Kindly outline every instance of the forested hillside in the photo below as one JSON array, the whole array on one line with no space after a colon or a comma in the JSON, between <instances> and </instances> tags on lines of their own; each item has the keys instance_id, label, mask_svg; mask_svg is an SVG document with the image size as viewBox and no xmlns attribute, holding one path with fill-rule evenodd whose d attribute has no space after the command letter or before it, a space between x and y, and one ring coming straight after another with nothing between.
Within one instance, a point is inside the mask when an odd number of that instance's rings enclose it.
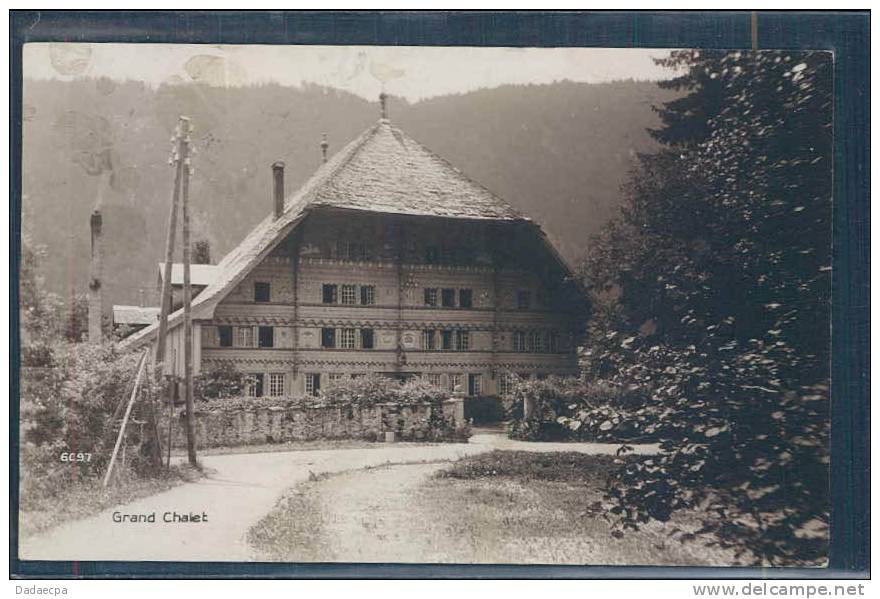
<instances>
[{"instance_id":1,"label":"forested hillside","mask_svg":"<svg viewBox=\"0 0 880 599\"><path fill-rule=\"evenodd\" d=\"M156 263L162 258L172 173L167 163L172 132L178 114L190 115L194 124L195 170L190 189L195 214L194 239L209 239L214 263L270 210L270 163L285 160L289 190L301 184L320 164L320 134L327 132L331 155L378 118L378 105L351 94L317 86L294 88L271 85L233 88L181 85L152 88L137 82L117 82L103 78L70 81L24 81L23 226L33 243L45 246L48 253L42 262L47 288L67 296L72 289L85 290L89 250L88 215L98 203L103 211L106 248L105 287L108 303L155 303ZM587 84L564 82L551 85L509 86L410 103L392 97L388 110L394 123L541 224L569 261L579 261L589 235L598 231L620 205L620 189L637 153L655 149L645 129L658 125L652 107L672 96L648 81Z\"/></svg>"}]
</instances>

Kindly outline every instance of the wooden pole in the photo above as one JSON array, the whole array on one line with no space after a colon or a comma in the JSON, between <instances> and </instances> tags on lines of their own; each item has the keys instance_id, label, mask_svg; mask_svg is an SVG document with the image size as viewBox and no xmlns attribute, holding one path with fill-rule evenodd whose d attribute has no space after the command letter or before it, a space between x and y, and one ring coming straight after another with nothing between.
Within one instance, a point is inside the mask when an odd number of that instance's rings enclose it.
<instances>
[{"instance_id":1,"label":"wooden pole","mask_svg":"<svg viewBox=\"0 0 880 599\"><path fill-rule=\"evenodd\" d=\"M183 135L181 159L183 167L182 188L182 207L183 229L182 237L183 251L183 280L184 324L184 362L187 448L188 460L191 466L198 467L197 457L195 448L193 386L192 312L191 307L192 296L190 275L191 255L189 201L190 158L189 153L190 129L187 119Z\"/></svg>"},{"instance_id":2,"label":"wooden pole","mask_svg":"<svg viewBox=\"0 0 880 599\"><path fill-rule=\"evenodd\" d=\"M178 206L180 202L180 186L183 168L181 156L183 151L184 137L181 133L184 126L188 127L188 120L181 116L178 123L175 140L175 144L171 159L176 167L166 242L165 261L163 268L162 296L160 300L160 315L156 354L156 364L163 364L165 359L168 318L171 308L171 284L173 257L176 235Z\"/></svg>"},{"instance_id":3,"label":"wooden pole","mask_svg":"<svg viewBox=\"0 0 880 599\"><path fill-rule=\"evenodd\" d=\"M171 310L171 284L173 259L177 225L177 217L180 194L180 185L182 174L181 148L183 141L181 130L185 122L182 117L178 123L173 141L174 145L171 157L171 163L175 165L175 172L165 250L165 261L163 265L163 278L161 292L159 326L155 356L155 361L164 374L165 370L164 366L167 340L168 317ZM167 395L169 408L168 437L168 465L170 469L170 459L173 418L173 387L167 377L164 377L163 392Z\"/></svg>"},{"instance_id":4,"label":"wooden pole","mask_svg":"<svg viewBox=\"0 0 880 599\"><path fill-rule=\"evenodd\" d=\"M148 350L146 350L140 360L134 385L132 391L123 419L120 429L103 482L103 487L107 486L124 434L125 430L137 393L146 360Z\"/></svg>"}]
</instances>

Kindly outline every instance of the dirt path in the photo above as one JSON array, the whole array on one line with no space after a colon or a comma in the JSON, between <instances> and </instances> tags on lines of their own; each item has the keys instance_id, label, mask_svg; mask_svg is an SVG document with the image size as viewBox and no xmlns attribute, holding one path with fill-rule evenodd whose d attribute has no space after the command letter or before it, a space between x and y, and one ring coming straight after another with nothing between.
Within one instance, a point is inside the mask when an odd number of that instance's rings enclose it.
<instances>
[{"instance_id":1,"label":"dirt path","mask_svg":"<svg viewBox=\"0 0 880 599\"><path fill-rule=\"evenodd\" d=\"M211 473L207 477L131 503L103 511L88 519L78 520L32 537L21 537L19 544L19 558L30 560L252 561L255 557L244 539L248 529L270 511L288 488L308 479L310 474L336 473L389 463L395 464L448 461L494 449L511 449L531 451L575 451L585 453L614 453L617 445L527 443L508 440L499 430L478 430L469 444L418 444L380 445L367 449L343 449L216 455L206 455L201 458L203 464ZM389 477L379 489L352 489L350 493L373 494L379 500L386 495L397 501L395 477ZM164 523L162 517L174 513L207 515L206 522ZM116 512L124 514L154 514L155 522L120 523L113 520ZM359 515L369 518L367 507L355 513L339 515L353 531ZM422 478L443 464L405 470ZM642 452L654 452L654 447L644 446Z\"/></svg>"},{"instance_id":2,"label":"dirt path","mask_svg":"<svg viewBox=\"0 0 880 599\"><path fill-rule=\"evenodd\" d=\"M253 557L245 540L246 531L271 509L286 489L309 478L310 473L331 473L391 463L450 460L488 450L486 446L464 444L379 446L375 449L351 449L203 456L203 465L213 471L208 477L126 505L106 510L90 518L76 521L33 537L20 539L19 559L42 560L219 561L251 561ZM207 514L207 522L191 523L163 523L163 515L167 512ZM113 519L114 511L129 514L155 514L155 523L116 523Z\"/></svg>"},{"instance_id":3,"label":"dirt path","mask_svg":"<svg viewBox=\"0 0 880 599\"><path fill-rule=\"evenodd\" d=\"M432 562L454 562L456 555L464 556L469 553L465 546L453 554L440 552L439 547L448 547L464 540L451 538L433 539L433 530L425 515L413 509L413 491L434 473L449 465L444 463L386 467L374 470L355 472L334 476L318 483L321 498L332 498L332 502L321 501L321 520L326 524L322 529L324 550L332 561L364 563L410 563L423 560L427 555Z\"/></svg>"}]
</instances>

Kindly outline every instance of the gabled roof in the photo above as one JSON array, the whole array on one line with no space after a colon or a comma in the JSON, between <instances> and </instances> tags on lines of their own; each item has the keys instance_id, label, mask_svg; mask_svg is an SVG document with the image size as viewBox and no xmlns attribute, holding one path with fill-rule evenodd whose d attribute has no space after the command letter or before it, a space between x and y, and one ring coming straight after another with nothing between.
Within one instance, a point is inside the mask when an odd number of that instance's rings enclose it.
<instances>
[{"instance_id":1,"label":"gabled roof","mask_svg":"<svg viewBox=\"0 0 880 599\"><path fill-rule=\"evenodd\" d=\"M113 305L112 310L113 324L136 325L134 326L145 325L150 325L158 322L160 307L149 307L122 305Z\"/></svg>"},{"instance_id":2,"label":"gabled roof","mask_svg":"<svg viewBox=\"0 0 880 599\"><path fill-rule=\"evenodd\" d=\"M192 264L190 268L190 276L191 284L195 286L208 286L217 278L217 269L216 265L200 264ZM172 286L183 286L183 263L172 263L171 282ZM161 284L164 277L165 262L158 262L159 282Z\"/></svg>"},{"instance_id":3,"label":"gabled roof","mask_svg":"<svg viewBox=\"0 0 880 599\"><path fill-rule=\"evenodd\" d=\"M381 119L323 164L303 186L285 199L284 211L278 219L271 214L254 228L237 247L230 251L214 269L214 277L207 287L192 300L192 318L212 318L214 306L239 284L256 265L301 222L310 209L336 208L393 214L533 223L491 192L468 178L454 167L390 124L389 120ZM158 324L154 324L127 338L122 345L131 347L151 339L157 332ZM183 321L183 312L181 308L169 316L169 329Z\"/></svg>"}]
</instances>

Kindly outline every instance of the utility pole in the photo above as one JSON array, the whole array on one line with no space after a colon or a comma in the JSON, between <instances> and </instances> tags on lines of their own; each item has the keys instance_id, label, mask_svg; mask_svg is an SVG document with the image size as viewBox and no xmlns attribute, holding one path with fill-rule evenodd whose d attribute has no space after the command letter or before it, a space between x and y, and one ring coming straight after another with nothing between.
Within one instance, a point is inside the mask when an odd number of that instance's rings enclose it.
<instances>
[{"instance_id":1,"label":"utility pole","mask_svg":"<svg viewBox=\"0 0 880 599\"><path fill-rule=\"evenodd\" d=\"M182 139L180 134L184 121L182 117L178 123L172 142L173 146L169 164L175 165L175 172L166 242L165 261L163 265L163 277L160 302L160 313L155 362L162 370L164 382L163 391L167 397L169 414L168 423L167 465L170 469L171 448L173 436L174 419L173 414L173 386L165 366L168 318L171 308L171 287L172 267L177 225L177 216L180 193L180 184L182 173L182 165L180 160Z\"/></svg>"},{"instance_id":2,"label":"utility pole","mask_svg":"<svg viewBox=\"0 0 880 599\"><path fill-rule=\"evenodd\" d=\"M183 139L181 144L182 180L182 210L183 226L182 230L183 258L184 344L185 397L186 413L186 430L188 459L191 466L198 467L195 445L193 387L192 323L191 304L192 299L190 270L191 262L191 250L189 204L189 183L191 171L190 156L190 138L191 130L189 121L182 118L181 123L185 123L182 131Z\"/></svg>"}]
</instances>

